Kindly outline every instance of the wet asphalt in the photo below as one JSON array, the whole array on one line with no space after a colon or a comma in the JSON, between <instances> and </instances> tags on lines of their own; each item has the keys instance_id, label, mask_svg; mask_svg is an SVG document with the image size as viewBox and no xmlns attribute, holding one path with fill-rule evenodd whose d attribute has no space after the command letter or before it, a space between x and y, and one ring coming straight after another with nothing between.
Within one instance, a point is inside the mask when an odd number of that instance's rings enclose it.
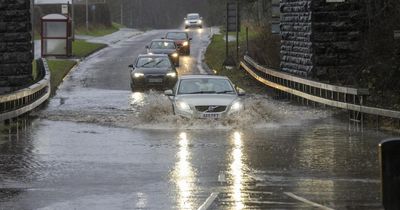
<instances>
[{"instance_id":1,"label":"wet asphalt","mask_svg":"<svg viewBox=\"0 0 400 210\"><path fill-rule=\"evenodd\" d=\"M129 86L129 72L128 67L139 53L145 52L145 46L153 39L162 37L168 30L154 30L113 44L85 60L67 77L55 96L40 112L14 122L10 126L2 127L0 141L0 209L36 209L40 210L99 209L306 209L380 209L380 186L377 147L379 141L391 135L368 130L363 133L349 132L347 124L327 115L304 108L274 101L266 96L247 97L252 110L265 104L263 122L252 125L255 117L242 116L233 124L212 121L183 121L171 115L169 100L158 92L132 93ZM208 73L208 69L201 64L202 55L209 41L210 28L191 31L193 39L191 56L182 56L179 74L191 74Z\"/></svg>"}]
</instances>

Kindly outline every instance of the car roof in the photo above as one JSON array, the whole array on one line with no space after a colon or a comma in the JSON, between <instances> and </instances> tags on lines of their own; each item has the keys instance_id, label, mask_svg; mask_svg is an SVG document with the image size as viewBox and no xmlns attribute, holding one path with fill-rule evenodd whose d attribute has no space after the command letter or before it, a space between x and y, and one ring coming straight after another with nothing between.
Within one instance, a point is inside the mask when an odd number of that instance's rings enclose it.
<instances>
[{"instance_id":1,"label":"car roof","mask_svg":"<svg viewBox=\"0 0 400 210\"><path fill-rule=\"evenodd\" d=\"M189 34L187 32L183 31L168 31L167 34L170 33L184 33Z\"/></svg>"},{"instance_id":2,"label":"car roof","mask_svg":"<svg viewBox=\"0 0 400 210\"><path fill-rule=\"evenodd\" d=\"M199 13L188 13L187 15L189 16L190 15L199 15Z\"/></svg>"},{"instance_id":3,"label":"car roof","mask_svg":"<svg viewBox=\"0 0 400 210\"><path fill-rule=\"evenodd\" d=\"M174 42L174 40L166 39L154 39L150 42Z\"/></svg>"},{"instance_id":4,"label":"car roof","mask_svg":"<svg viewBox=\"0 0 400 210\"><path fill-rule=\"evenodd\" d=\"M166 54L141 54L137 56L139 57L137 58L144 57L168 57L168 55Z\"/></svg>"},{"instance_id":5,"label":"car roof","mask_svg":"<svg viewBox=\"0 0 400 210\"><path fill-rule=\"evenodd\" d=\"M180 76L180 79L196 79L200 78L209 79L229 79L229 78L225 76L213 75L184 75Z\"/></svg>"}]
</instances>

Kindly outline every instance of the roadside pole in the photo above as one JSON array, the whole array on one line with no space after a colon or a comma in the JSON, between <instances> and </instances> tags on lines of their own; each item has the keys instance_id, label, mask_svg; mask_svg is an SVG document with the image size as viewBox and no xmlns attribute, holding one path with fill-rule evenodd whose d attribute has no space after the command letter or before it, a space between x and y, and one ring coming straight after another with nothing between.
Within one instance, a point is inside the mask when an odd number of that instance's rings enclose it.
<instances>
[{"instance_id":1,"label":"roadside pole","mask_svg":"<svg viewBox=\"0 0 400 210\"><path fill-rule=\"evenodd\" d=\"M236 0L236 62L239 63L239 34L240 28L238 27L240 27L239 23L240 19L239 14L239 0Z\"/></svg>"},{"instance_id":2,"label":"roadside pole","mask_svg":"<svg viewBox=\"0 0 400 210\"><path fill-rule=\"evenodd\" d=\"M72 24L71 28L72 36L72 41L75 41L75 14L74 5L75 7L74 1L76 0L72 0L71 3L72 4L71 8Z\"/></svg>"},{"instance_id":3,"label":"roadside pole","mask_svg":"<svg viewBox=\"0 0 400 210\"><path fill-rule=\"evenodd\" d=\"M86 30L89 31L89 16L88 18L89 14L88 15L89 11L88 8L89 10L88 6L89 8L88 4L88 0L86 0Z\"/></svg>"}]
</instances>

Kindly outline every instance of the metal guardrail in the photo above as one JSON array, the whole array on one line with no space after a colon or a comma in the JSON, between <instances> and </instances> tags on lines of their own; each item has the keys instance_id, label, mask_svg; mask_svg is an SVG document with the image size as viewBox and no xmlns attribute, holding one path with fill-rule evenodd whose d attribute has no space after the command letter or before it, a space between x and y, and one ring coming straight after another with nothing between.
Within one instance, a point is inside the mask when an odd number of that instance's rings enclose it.
<instances>
[{"instance_id":1,"label":"metal guardrail","mask_svg":"<svg viewBox=\"0 0 400 210\"><path fill-rule=\"evenodd\" d=\"M50 72L46 60L42 59L37 61L37 66L40 73L42 79L36 83L26 88L13 92L4 95L0 95L0 121L3 121L15 118L21 115L33 110L47 100L50 96Z\"/></svg>"},{"instance_id":2,"label":"metal guardrail","mask_svg":"<svg viewBox=\"0 0 400 210\"><path fill-rule=\"evenodd\" d=\"M398 111L384 109L373 107L365 106L365 97L369 95L368 89L363 89L332 85L301 78L278 71L262 66L257 63L251 58L249 56L245 56L243 61L240 62L241 67L245 70L254 78L260 82L278 91L291 99L296 98L301 102L309 104L310 101L315 104L316 103L352 111L352 113L349 113L350 117L350 121L356 122L361 124L361 129L363 126L363 114L367 114L392 118L400 119L400 112Z\"/></svg>"}]
</instances>

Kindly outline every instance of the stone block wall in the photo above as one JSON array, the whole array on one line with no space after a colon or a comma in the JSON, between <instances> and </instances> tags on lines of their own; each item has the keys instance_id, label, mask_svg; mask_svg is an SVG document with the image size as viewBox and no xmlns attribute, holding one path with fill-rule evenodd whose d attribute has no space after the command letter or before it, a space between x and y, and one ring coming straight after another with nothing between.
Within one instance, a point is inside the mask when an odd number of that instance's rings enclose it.
<instances>
[{"instance_id":1,"label":"stone block wall","mask_svg":"<svg viewBox=\"0 0 400 210\"><path fill-rule=\"evenodd\" d=\"M358 68L360 54L361 26L363 22L363 18L361 4L359 0L348 0L338 3L330 3L325 0L281 0L281 10L282 14L281 19L282 38L281 53L282 59L281 66L282 70L288 72L307 77L312 77L318 79L334 81L339 81L344 77L348 71Z\"/></svg>"},{"instance_id":2,"label":"stone block wall","mask_svg":"<svg viewBox=\"0 0 400 210\"><path fill-rule=\"evenodd\" d=\"M281 0L281 37L282 35L281 44L281 70L297 75L306 76L313 70L313 61L312 63L313 56L312 41L311 37L312 33L312 9L311 11L312 0Z\"/></svg>"},{"instance_id":3,"label":"stone block wall","mask_svg":"<svg viewBox=\"0 0 400 210\"><path fill-rule=\"evenodd\" d=\"M32 78L32 61L33 57L32 52L32 48L30 3L30 0L0 0L0 92L14 90L31 82Z\"/></svg>"}]
</instances>

